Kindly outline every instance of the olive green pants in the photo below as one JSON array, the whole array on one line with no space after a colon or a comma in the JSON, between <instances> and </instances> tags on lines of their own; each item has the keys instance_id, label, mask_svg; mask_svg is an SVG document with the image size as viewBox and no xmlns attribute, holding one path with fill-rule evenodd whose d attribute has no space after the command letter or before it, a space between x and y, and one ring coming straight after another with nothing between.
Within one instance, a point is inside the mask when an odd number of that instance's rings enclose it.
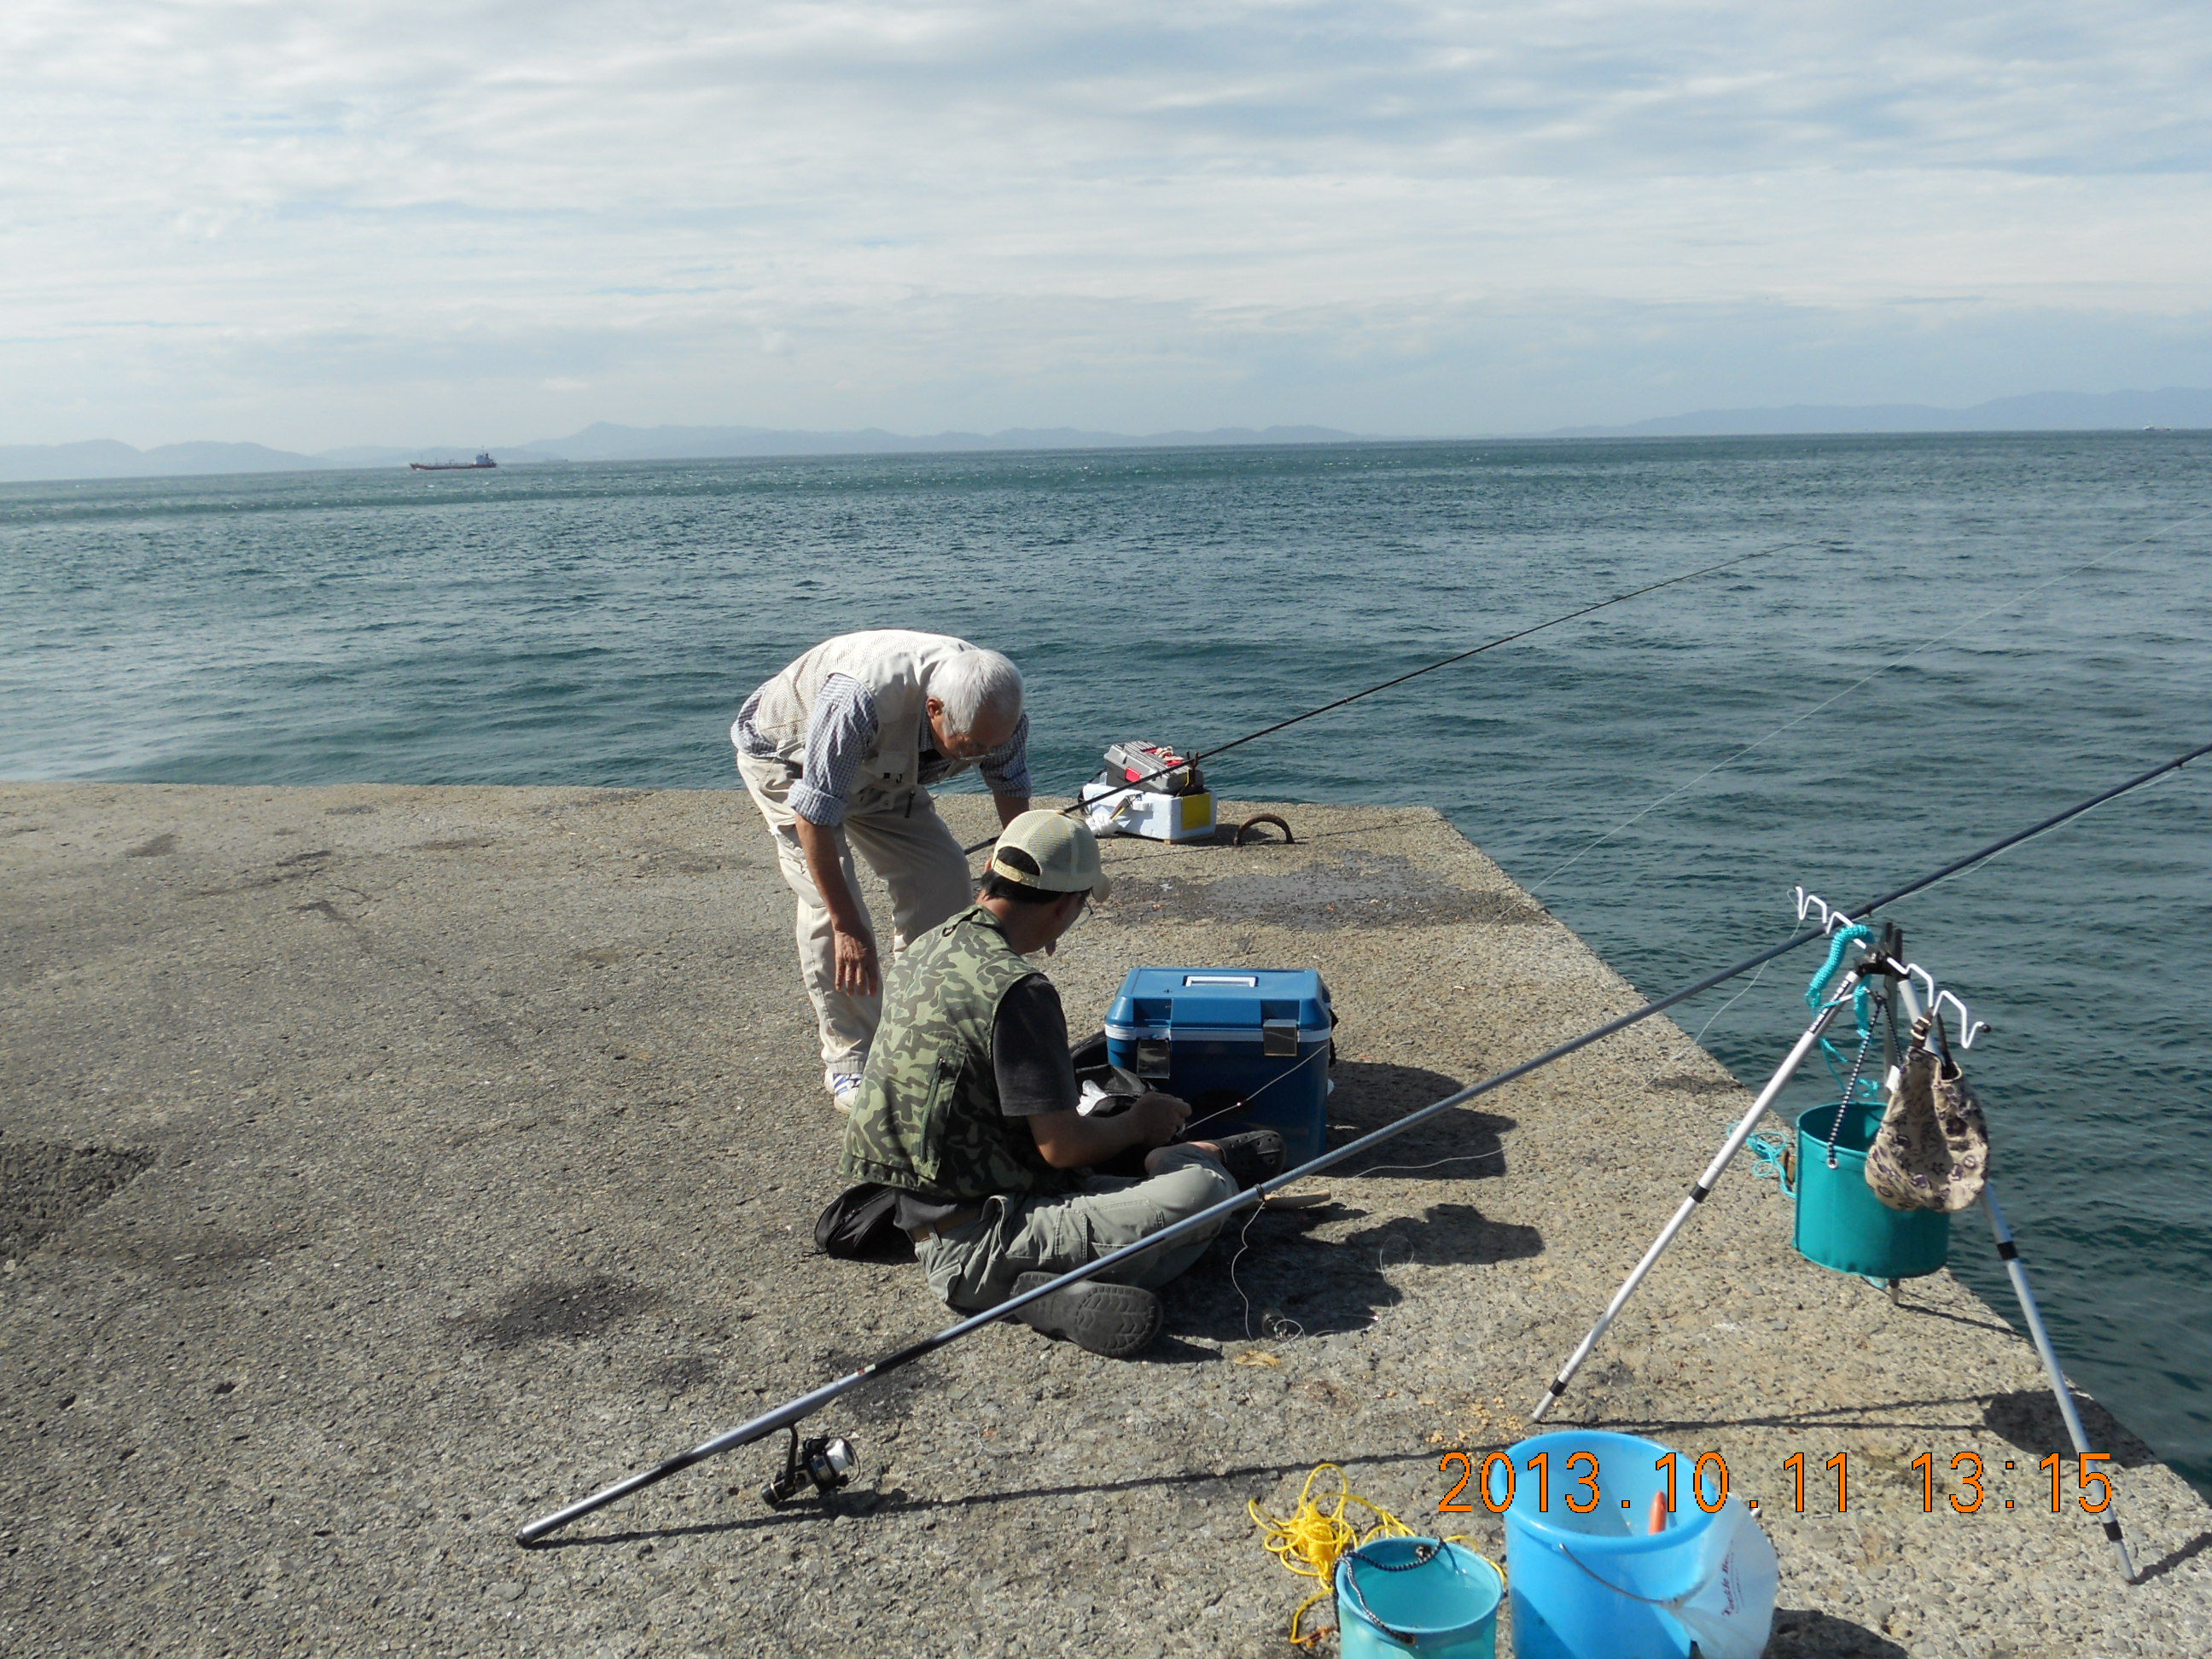
<instances>
[{"instance_id":1,"label":"olive green pants","mask_svg":"<svg viewBox=\"0 0 2212 1659\"><path fill-rule=\"evenodd\" d=\"M1017 1276L1028 1272L1065 1273L1133 1243L1235 1194L1238 1185L1212 1154L1188 1146L1169 1147L1161 1172L1142 1179L1093 1176L1078 1192L1045 1196L1001 1194L986 1200L981 1218L926 1239L917 1251L932 1291L957 1312L977 1312L1006 1300ZM1100 1276L1112 1282L1158 1289L1187 1271L1206 1251L1224 1224L1217 1220Z\"/></svg>"}]
</instances>

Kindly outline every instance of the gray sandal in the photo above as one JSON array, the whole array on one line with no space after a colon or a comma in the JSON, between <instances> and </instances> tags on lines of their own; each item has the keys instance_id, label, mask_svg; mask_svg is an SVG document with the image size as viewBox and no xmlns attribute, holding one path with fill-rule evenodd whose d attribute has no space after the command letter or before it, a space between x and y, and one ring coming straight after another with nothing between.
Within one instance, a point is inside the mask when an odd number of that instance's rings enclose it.
<instances>
[{"instance_id":1,"label":"gray sandal","mask_svg":"<svg viewBox=\"0 0 2212 1659\"><path fill-rule=\"evenodd\" d=\"M1048 1336L1072 1340L1087 1351L1110 1358L1128 1358L1139 1352L1151 1344L1160 1329L1164 1313L1158 1297L1151 1291L1133 1285L1083 1281L1020 1308L1012 1316ZM1015 1279L1012 1291L1016 1297L1054 1279L1059 1274L1029 1271Z\"/></svg>"}]
</instances>

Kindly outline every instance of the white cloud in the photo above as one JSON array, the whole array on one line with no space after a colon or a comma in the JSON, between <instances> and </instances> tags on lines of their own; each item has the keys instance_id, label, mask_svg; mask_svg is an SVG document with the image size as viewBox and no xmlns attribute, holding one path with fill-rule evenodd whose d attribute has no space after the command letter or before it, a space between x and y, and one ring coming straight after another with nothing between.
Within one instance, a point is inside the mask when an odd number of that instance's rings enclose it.
<instances>
[{"instance_id":1,"label":"white cloud","mask_svg":"<svg viewBox=\"0 0 2212 1659\"><path fill-rule=\"evenodd\" d=\"M597 418L823 425L1186 424L1294 418L1399 430L1473 429L1656 413L1689 402L1972 398L2065 383L2092 390L2212 359L2206 276L2212 274L2212 25L2198 6L2022 4L1949 12L1899 4L1103 4L430 5L15 0L0 29L0 367L11 389L0 440L291 434L291 441L410 441L416 399L526 439L563 429L587 380Z\"/></svg>"}]
</instances>

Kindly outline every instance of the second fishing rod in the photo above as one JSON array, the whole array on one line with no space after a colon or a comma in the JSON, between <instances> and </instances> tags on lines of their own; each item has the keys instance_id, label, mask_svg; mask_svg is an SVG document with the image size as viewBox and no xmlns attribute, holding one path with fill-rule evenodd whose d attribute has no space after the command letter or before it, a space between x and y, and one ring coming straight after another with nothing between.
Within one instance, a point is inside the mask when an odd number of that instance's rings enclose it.
<instances>
[{"instance_id":1,"label":"second fishing rod","mask_svg":"<svg viewBox=\"0 0 2212 1659\"><path fill-rule=\"evenodd\" d=\"M1250 743L1495 649L1643 596L1761 558L1832 544L1807 538L1764 547L1636 587L1495 637L1187 757L1177 757L1170 763L1122 777L1121 789L1141 790L1148 784L1179 772L1192 771L1200 763ZM963 848L970 858L993 846L994 836ZM1079 800L1060 810L1070 814L1082 810Z\"/></svg>"}]
</instances>

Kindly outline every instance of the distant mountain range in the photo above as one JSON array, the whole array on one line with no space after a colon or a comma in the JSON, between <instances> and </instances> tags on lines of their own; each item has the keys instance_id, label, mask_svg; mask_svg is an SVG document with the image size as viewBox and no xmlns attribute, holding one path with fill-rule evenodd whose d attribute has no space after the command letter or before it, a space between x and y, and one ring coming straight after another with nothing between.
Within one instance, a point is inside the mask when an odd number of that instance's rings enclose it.
<instances>
[{"instance_id":1,"label":"distant mountain range","mask_svg":"<svg viewBox=\"0 0 2212 1659\"><path fill-rule=\"evenodd\" d=\"M1139 435L1063 428L910 436L884 430L816 431L743 427L627 427L602 422L566 437L490 450L502 465L635 460L885 453L1299 445L1386 441L1357 434L1312 425L1182 430ZM2167 388L2102 394L2039 392L1954 409L1920 404L1814 405L1704 410L1619 426L1566 428L1540 435L1561 438L1693 436L2212 428L2212 389ZM0 483L404 466L410 459L466 459L481 447L475 443L415 448L353 447L306 455L250 443L190 442L142 450L105 440L50 446L0 446Z\"/></svg>"},{"instance_id":2,"label":"distant mountain range","mask_svg":"<svg viewBox=\"0 0 2212 1659\"><path fill-rule=\"evenodd\" d=\"M1317 427L1231 428L1137 435L1070 428L1015 428L988 434L956 432L912 437L875 428L857 431L809 431L741 427L628 427L599 422L569 437L490 449L501 465L606 461L882 453L1285 445L1361 441L1358 434ZM483 446L434 446L412 449L356 446L307 455L249 443L198 442L172 444L143 451L114 441L101 440L51 446L0 446L0 482L52 481L404 466L410 460L469 458Z\"/></svg>"},{"instance_id":3,"label":"distant mountain range","mask_svg":"<svg viewBox=\"0 0 2212 1659\"><path fill-rule=\"evenodd\" d=\"M2166 388L2153 392L2127 391L2102 395L2050 392L1996 399L1959 409L1908 404L1846 406L1815 405L1702 410L1620 426L1564 428L1547 436L1587 437L1982 432L2212 428L2212 389Z\"/></svg>"}]
</instances>

